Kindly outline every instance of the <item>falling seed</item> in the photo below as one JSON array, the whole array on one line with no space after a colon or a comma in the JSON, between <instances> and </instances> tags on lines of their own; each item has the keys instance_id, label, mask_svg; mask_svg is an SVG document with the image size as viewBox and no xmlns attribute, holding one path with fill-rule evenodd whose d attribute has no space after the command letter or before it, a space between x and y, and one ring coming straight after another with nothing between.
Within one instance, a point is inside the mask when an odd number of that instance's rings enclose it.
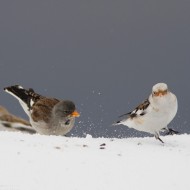
<instances>
[{"instance_id":1,"label":"falling seed","mask_svg":"<svg viewBox=\"0 0 190 190\"><path fill-rule=\"evenodd\" d=\"M106 144L104 143L99 146L106 146Z\"/></svg>"}]
</instances>

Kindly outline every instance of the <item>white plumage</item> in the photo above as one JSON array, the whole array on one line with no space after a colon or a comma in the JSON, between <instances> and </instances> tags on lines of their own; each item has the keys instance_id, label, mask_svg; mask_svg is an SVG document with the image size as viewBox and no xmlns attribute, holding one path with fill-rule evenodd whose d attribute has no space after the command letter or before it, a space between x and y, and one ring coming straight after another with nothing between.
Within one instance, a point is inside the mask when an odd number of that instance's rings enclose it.
<instances>
[{"instance_id":1,"label":"white plumage","mask_svg":"<svg viewBox=\"0 0 190 190\"><path fill-rule=\"evenodd\" d=\"M178 106L177 98L176 97L173 93L169 91L167 85L164 83L159 83L155 85L154 85L152 89L152 92L147 100L146 100L141 104L137 107L133 111L123 115L123 118L115 123L118 124L122 124L128 126L129 128L133 128L139 131L143 131L152 134L158 139L162 142L164 142L160 139L159 135L160 131L167 130L169 134L170 133L172 134L177 132L173 130L168 128L167 125L172 121L175 116L177 112Z\"/></svg>"}]
</instances>

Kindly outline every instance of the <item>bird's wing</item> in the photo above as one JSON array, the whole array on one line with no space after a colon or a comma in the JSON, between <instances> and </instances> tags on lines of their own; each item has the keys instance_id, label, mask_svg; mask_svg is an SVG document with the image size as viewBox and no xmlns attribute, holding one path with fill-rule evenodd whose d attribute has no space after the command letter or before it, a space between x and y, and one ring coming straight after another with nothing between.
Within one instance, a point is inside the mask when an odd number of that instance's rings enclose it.
<instances>
[{"instance_id":1,"label":"bird's wing","mask_svg":"<svg viewBox=\"0 0 190 190\"><path fill-rule=\"evenodd\" d=\"M18 85L13 85L15 86L11 86L4 88L5 91L13 96L17 99L18 99L25 112L29 115L30 115L30 110L31 108L34 103L35 102L40 99L44 97L34 92L34 90L30 88L29 90L24 89L23 87Z\"/></svg>"},{"instance_id":2,"label":"bird's wing","mask_svg":"<svg viewBox=\"0 0 190 190\"><path fill-rule=\"evenodd\" d=\"M150 104L149 100L147 99L139 105L132 111L127 113L120 116L118 117L121 118L121 119L116 122L116 124L120 124L123 120L124 121L129 118L133 118L132 119L136 117L145 115L147 113L146 111Z\"/></svg>"},{"instance_id":3,"label":"bird's wing","mask_svg":"<svg viewBox=\"0 0 190 190\"><path fill-rule=\"evenodd\" d=\"M31 116L33 120L33 121L37 122L38 121L43 121L48 122L51 117L53 107L59 102L61 102L57 99L53 98L41 98L34 102L34 103L31 108Z\"/></svg>"},{"instance_id":4,"label":"bird's wing","mask_svg":"<svg viewBox=\"0 0 190 190\"><path fill-rule=\"evenodd\" d=\"M133 111L129 113L129 117L134 118L132 117L142 116L146 114L146 111L150 104L150 103L148 99L146 99L146 100L136 107Z\"/></svg>"}]
</instances>

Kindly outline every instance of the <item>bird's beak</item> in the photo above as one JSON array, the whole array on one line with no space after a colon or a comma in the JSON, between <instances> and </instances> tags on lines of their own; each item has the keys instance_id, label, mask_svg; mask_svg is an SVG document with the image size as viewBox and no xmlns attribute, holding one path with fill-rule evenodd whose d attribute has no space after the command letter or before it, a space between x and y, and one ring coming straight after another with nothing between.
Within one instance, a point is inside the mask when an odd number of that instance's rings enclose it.
<instances>
[{"instance_id":1,"label":"bird's beak","mask_svg":"<svg viewBox=\"0 0 190 190\"><path fill-rule=\"evenodd\" d=\"M71 112L71 116L74 117L79 117L81 115L75 110L72 114Z\"/></svg>"},{"instance_id":2,"label":"bird's beak","mask_svg":"<svg viewBox=\"0 0 190 190\"><path fill-rule=\"evenodd\" d=\"M158 96L161 97L167 94L167 90L163 91L159 91L158 93Z\"/></svg>"},{"instance_id":3,"label":"bird's beak","mask_svg":"<svg viewBox=\"0 0 190 190\"><path fill-rule=\"evenodd\" d=\"M158 94L159 97L162 97L163 96L163 92L161 90Z\"/></svg>"}]
</instances>

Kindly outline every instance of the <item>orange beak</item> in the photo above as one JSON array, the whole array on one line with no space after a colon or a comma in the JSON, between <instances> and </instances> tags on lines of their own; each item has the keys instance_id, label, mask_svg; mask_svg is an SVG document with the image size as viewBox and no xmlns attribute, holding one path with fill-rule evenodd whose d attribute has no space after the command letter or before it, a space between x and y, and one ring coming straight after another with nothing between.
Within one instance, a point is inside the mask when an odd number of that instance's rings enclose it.
<instances>
[{"instance_id":1,"label":"orange beak","mask_svg":"<svg viewBox=\"0 0 190 190\"><path fill-rule=\"evenodd\" d=\"M163 92L161 90L158 94L159 97L163 96Z\"/></svg>"},{"instance_id":2,"label":"orange beak","mask_svg":"<svg viewBox=\"0 0 190 190\"><path fill-rule=\"evenodd\" d=\"M75 110L72 114L71 112L71 116L74 117L79 117L81 115Z\"/></svg>"},{"instance_id":3,"label":"orange beak","mask_svg":"<svg viewBox=\"0 0 190 190\"><path fill-rule=\"evenodd\" d=\"M167 91L158 91L160 92L156 92L155 95L156 96L162 97L163 96L167 94Z\"/></svg>"}]
</instances>

